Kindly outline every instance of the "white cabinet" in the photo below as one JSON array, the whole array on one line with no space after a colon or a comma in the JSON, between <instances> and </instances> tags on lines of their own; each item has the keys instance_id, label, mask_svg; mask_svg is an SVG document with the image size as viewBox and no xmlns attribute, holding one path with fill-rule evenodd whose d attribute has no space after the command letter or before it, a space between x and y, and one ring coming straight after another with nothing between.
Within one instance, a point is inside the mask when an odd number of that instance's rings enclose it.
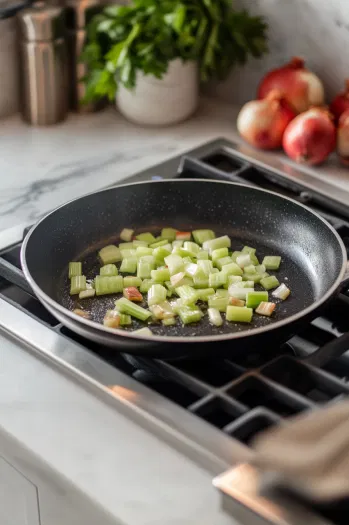
<instances>
[{"instance_id":1,"label":"white cabinet","mask_svg":"<svg viewBox=\"0 0 349 525\"><path fill-rule=\"evenodd\" d=\"M36 486L11 465L10 463L0 456L0 521L1 525L40 525L39 520L38 495Z\"/></svg>"}]
</instances>

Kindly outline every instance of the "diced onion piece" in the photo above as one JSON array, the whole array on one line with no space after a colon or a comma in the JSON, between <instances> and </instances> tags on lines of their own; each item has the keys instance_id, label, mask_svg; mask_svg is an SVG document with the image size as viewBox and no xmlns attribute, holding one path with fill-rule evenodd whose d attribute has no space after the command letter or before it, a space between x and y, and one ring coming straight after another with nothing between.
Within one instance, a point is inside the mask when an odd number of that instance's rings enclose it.
<instances>
[{"instance_id":1,"label":"diced onion piece","mask_svg":"<svg viewBox=\"0 0 349 525\"><path fill-rule=\"evenodd\" d=\"M240 268L244 268L249 266L253 263L252 262L250 254L249 254L244 253L236 257L236 262Z\"/></svg>"},{"instance_id":2,"label":"diced onion piece","mask_svg":"<svg viewBox=\"0 0 349 525\"><path fill-rule=\"evenodd\" d=\"M91 317L90 313L81 309L75 309L74 308L73 313L81 317L86 319L90 319Z\"/></svg>"},{"instance_id":3,"label":"diced onion piece","mask_svg":"<svg viewBox=\"0 0 349 525\"><path fill-rule=\"evenodd\" d=\"M196 273L197 273L200 268L197 264L193 263L190 263L185 266L185 274L191 277L194 277Z\"/></svg>"},{"instance_id":4,"label":"diced onion piece","mask_svg":"<svg viewBox=\"0 0 349 525\"><path fill-rule=\"evenodd\" d=\"M254 289L252 288L241 288L235 287L232 285L231 285L228 290L230 296L234 297L239 299L246 300L247 293L254 292Z\"/></svg>"},{"instance_id":5,"label":"diced onion piece","mask_svg":"<svg viewBox=\"0 0 349 525\"><path fill-rule=\"evenodd\" d=\"M147 297L148 305L150 306L161 303L165 301L167 296L167 291L165 287L160 284L155 284L153 285L152 285L148 292L148 299Z\"/></svg>"},{"instance_id":6,"label":"diced onion piece","mask_svg":"<svg viewBox=\"0 0 349 525\"><path fill-rule=\"evenodd\" d=\"M255 312L260 315L270 317L274 311L276 307L277 306L273 303L269 302L261 302L256 309Z\"/></svg>"},{"instance_id":7,"label":"diced onion piece","mask_svg":"<svg viewBox=\"0 0 349 525\"><path fill-rule=\"evenodd\" d=\"M291 291L283 282L277 289L272 292L272 295L277 298L282 300L286 300L289 295L290 295Z\"/></svg>"},{"instance_id":8,"label":"diced onion piece","mask_svg":"<svg viewBox=\"0 0 349 525\"><path fill-rule=\"evenodd\" d=\"M271 276L261 279L260 284L267 290L268 290L279 287L280 284L278 280L275 276Z\"/></svg>"},{"instance_id":9,"label":"diced onion piece","mask_svg":"<svg viewBox=\"0 0 349 525\"><path fill-rule=\"evenodd\" d=\"M114 245L108 245L99 251L99 256L102 261L103 265L118 262L122 260L122 257L120 249Z\"/></svg>"},{"instance_id":10,"label":"diced onion piece","mask_svg":"<svg viewBox=\"0 0 349 525\"><path fill-rule=\"evenodd\" d=\"M120 312L130 315L142 321L146 321L152 315L151 312L145 309L140 306L133 303L125 298L121 298L115 302L116 309Z\"/></svg>"},{"instance_id":11,"label":"diced onion piece","mask_svg":"<svg viewBox=\"0 0 349 525\"><path fill-rule=\"evenodd\" d=\"M227 321L236 322L250 323L252 320L253 313L253 309L252 308L233 306L228 305L226 313L226 317Z\"/></svg>"},{"instance_id":12,"label":"diced onion piece","mask_svg":"<svg viewBox=\"0 0 349 525\"><path fill-rule=\"evenodd\" d=\"M279 256L265 256L262 263L266 268L268 270L278 270L280 266L281 262L281 257Z\"/></svg>"},{"instance_id":13,"label":"diced onion piece","mask_svg":"<svg viewBox=\"0 0 349 525\"><path fill-rule=\"evenodd\" d=\"M132 332L132 333L137 335L140 336L152 336L153 334L149 328L148 327L144 327L144 328L139 329Z\"/></svg>"},{"instance_id":14,"label":"diced onion piece","mask_svg":"<svg viewBox=\"0 0 349 525\"><path fill-rule=\"evenodd\" d=\"M171 285L175 288L179 286L181 286L185 284L185 281L186 277L184 272L180 272L180 273L173 275L172 275L170 279Z\"/></svg>"},{"instance_id":15,"label":"diced onion piece","mask_svg":"<svg viewBox=\"0 0 349 525\"><path fill-rule=\"evenodd\" d=\"M95 296L95 290L94 288L90 288L85 290L84 290L79 293L79 299L84 299L91 298Z\"/></svg>"},{"instance_id":16,"label":"diced onion piece","mask_svg":"<svg viewBox=\"0 0 349 525\"><path fill-rule=\"evenodd\" d=\"M82 274L82 263L80 262L70 262L69 265L69 278L71 278L74 276L81 276Z\"/></svg>"},{"instance_id":17,"label":"diced onion piece","mask_svg":"<svg viewBox=\"0 0 349 525\"><path fill-rule=\"evenodd\" d=\"M103 322L104 326L106 326L110 328L118 328L120 325L120 315L118 311L114 310L107 310Z\"/></svg>"},{"instance_id":18,"label":"diced onion piece","mask_svg":"<svg viewBox=\"0 0 349 525\"><path fill-rule=\"evenodd\" d=\"M183 271L184 267L183 261L181 257L180 256L175 254L168 255L170 256L165 257L165 263L168 268L171 275L174 275L178 273Z\"/></svg>"},{"instance_id":19,"label":"diced onion piece","mask_svg":"<svg viewBox=\"0 0 349 525\"><path fill-rule=\"evenodd\" d=\"M121 233L120 235L120 239L124 241L131 241L132 239L133 233L134 235L134 230L126 228L124 228Z\"/></svg>"},{"instance_id":20,"label":"diced onion piece","mask_svg":"<svg viewBox=\"0 0 349 525\"><path fill-rule=\"evenodd\" d=\"M242 307L245 306L245 301L242 300L235 297L230 297L229 299L229 303L230 305Z\"/></svg>"},{"instance_id":21,"label":"diced onion piece","mask_svg":"<svg viewBox=\"0 0 349 525\"><path fill-rule=\"evenodd\" d=\"M191 256L196 256L196 255L200 250L200 246L194 242L186 241L184 244L183 248L191 254Z\"/></svg>"},{"instance_id":22,"label":"diced onion piece","mask_svg":"<svg viewBox=\"0 0 349 525\"><path fill-rule=\"evenodd\" d=\"M194 230L192 233L194 239L196 243L201 245L205 242L209 240L211 240L215 238L215 233L211 230Z\"/></svg>"},{"instance_id":23,"label":"diced onion piece","mask_svg":"<svg viewBox=\"0 0 349 525\"><path fill-rule=\"evenodd\" d=\"M131 287L124 288L123 293L124 297L129 300L135 302L141 302L143 301L143 297L142 295L136 287Z\"/></svg>"},{"instance_id":24,"label":"diced onion piece","mask_svg":"<svg viewBox=\"0 0 349 525\"><path fill-rule=\"evenodd\" d=\"M175 314L178 315L179 311L180 308L183 307L182 300L180 299L176 299L178 300L172 300L170 304Z\"/></svg>"},{"instance_id":25,"label":"diced onion piece","mask_svg":"<svg viewBox=\"0 0 349 525\"><path fill-rule=\"evenodd\" d=\"M161 320L165 319L172 318L175 316L175 312L173 311L172 307L168 301L164 301L164 302L150 306L149 308L152 313L156 318Z\"/></svg>"},{"instance_id":26,"label":"diced onion piece","mask_svg":"<svg viewBox=\"0 0 349 525\"><path fill-rule=\"evenodd\" d=\"M191 232L177 231L176 234L176 240L189 241L190 241L191 237Z\"/></svg>"},{"instance_id":27,"label":"diced onion piece","mask_svg":"<svg viewBox=\"0 0 349 525\"><path fill-rule=\"evenodd\" d=\"M212 261L208 260L199 260L198 259L197 264L203 271L207 276L211 273L212 273L213 267Z\"/></svg>"},{"instance_id":28,"label":"diced onion piece","mask_svg":"<svg viewBox=\"0 0 349 525\"><path fill-rule=\"evenodd\" d=\"M218 327L222 326L223 322L222 316L221 315L219 311L215 308L208 308L208 311L207 311L210 323Z\"/></svg>"},{"instance_id":29,"label":"diced onion piece","mask_svg":"<svg viewBox=\"0 0 349 525\"><path fill-rule=\"evenodd\" d=\"M210 295L208 298L208 304L209 308L214 308L221 312L225 312L229 302L229 297L225 297L221 296L214 294L216 295Z\"/></svg>"}]
</instances>

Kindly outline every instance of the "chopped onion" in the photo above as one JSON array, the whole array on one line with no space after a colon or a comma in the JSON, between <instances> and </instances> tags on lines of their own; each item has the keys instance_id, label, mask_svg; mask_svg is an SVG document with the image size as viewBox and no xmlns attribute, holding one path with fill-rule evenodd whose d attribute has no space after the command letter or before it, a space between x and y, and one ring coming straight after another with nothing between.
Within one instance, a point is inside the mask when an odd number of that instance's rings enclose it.
<instances>
[{"instance_id":1,"label":"chopped onion","mask_svg":"<svg viewBox=\"0 0 349 525\"><path fill-rule=\"evenodd\" d=\"M230 297L229 300L229 304L234 306L238 306L242 307L245 306L245 301L242 300L235 297Z\"/></svg>"},{"instance_id":2,"label":"chopped onion","mask_svg":"<svg viewBox=\"0 0 349 525\"><path fill-rule=\"evenodd\" d=\"M289 288L283 283L279 286L279 287L272 292L272 295L277 298L280 299L285 300L289 296L291 292Z\"/></svg>"},{"instance_id":3,"label":"chopped onion","mask_svg":"<svg viewBox=\"0 0 349 525\"><path fill-rule=\"evenodd\" d=\"M236 258L236 262L240 268L243 268L252 264L252 262L250 254L241 254Z\"/></svg>"},{"instance_id":4,"label":"chopped onion","mask_svg":"<svg viewBox=\"0 0 349 525\"><path fill-rule=\"evenodd\" d=\"M90 319L91 317L90 313L81 309L74 309L73 312L74 313L79 316L86 319Z\"/></svg>"},{"instance_id":5,"label":"chopped onion","mask_svg":"<svg viewBox=\"0 0 349 525\"><path fill-rule=\"evenodd\" d=\"M265 316L270 317L274 311L276 307L277 306L273 303L269 302L261 302L255 310L255 311L257 314Z\"/></svg>"},{"instance_id":6,"label":"chopped onion","mask_svg":"<svg viewBox=\"0 0 349 525\"><path fill-rule=\"evenodd\" d=\"M124 297L129 300L135 302L141 302L143 301L143 297L142 295L136 287L126 287L125 289L124 287L123 293Z\"/></svg>"},{"instance_id":7,"label":"chopped onion","mask_svg":"<svg viewBox=\"0 0 349 525\"><path fill-rule=\"evenodd\" d=\"M111 328L118 328L120 325L120 314L118 311L114 310L108 310L104 318L103 322L104 326Z\"/></svg>"}]
</instances>

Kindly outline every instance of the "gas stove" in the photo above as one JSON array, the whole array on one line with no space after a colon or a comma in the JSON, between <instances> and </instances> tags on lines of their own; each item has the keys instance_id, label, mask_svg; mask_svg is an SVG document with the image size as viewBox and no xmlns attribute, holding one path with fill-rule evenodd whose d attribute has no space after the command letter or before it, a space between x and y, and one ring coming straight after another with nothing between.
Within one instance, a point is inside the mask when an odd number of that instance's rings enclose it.
<instances>
[{"instance_id":1,"label":"gas stove","mask_svg":"<svg viewBox=\"0 0 349 525\"><path fill-rule=\"evenodd\" d=\"M281 347L275 346L234 359L188 360L165 361L120 354L79 337L54 319L33 295L21 271L19 257L21 244L17 243L4 248L0 254L0 328L27 343L41 356L67 367L83 381L89 380L116 393L158 424L159 435L216 474L229 465L239 465L215 480L216 487L221 491L224 507L229 512L238 513L241 523L297 523L280 512L280 503L267 505L259 499L256 490L256 473L246 464L251 456L250 443L259 432L281 423L291 416L349 396L349 354L330 362L322 369L307 364L303 359L325 344L349 330L349 293L345 292L339 295L324 314L306 327L304 331ZM234 181L268 189L304 203L327 219L339 233L349 253L349 195L311 175L274 158L222 139L218 139L126 179L131 182L153 179L188 177ZM333 516L332 523L340 523Z\"/></svg>"}]
</instances>

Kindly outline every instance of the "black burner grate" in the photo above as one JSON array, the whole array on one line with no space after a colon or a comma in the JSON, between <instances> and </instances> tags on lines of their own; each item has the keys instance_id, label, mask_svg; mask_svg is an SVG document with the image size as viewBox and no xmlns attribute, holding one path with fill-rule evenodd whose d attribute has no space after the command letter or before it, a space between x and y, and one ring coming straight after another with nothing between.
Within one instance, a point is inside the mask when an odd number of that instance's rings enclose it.
<instances>
[{"instance_id":1,"label":"black burner grate","mask_svg":"<svg viewBox=\"0 0 349 525\"><path fill-rule=\"evenodd\" d=\"M343 294L333 301L324 316L309 324L304 331L281 348L277 346L263 351L240 356L232 361L228 359L202 360L181 360L169 362L118 354L112 350L86 340L59 324L41 305L31 292L20 269L19 244L4 251L0 257L0 295L27 313L90 351L94 352L109 363L236 439L248 445L257 433L281 422L283 418L311 409L318 405L335 401L349 395L349 356L345 355L327 364L322 371L305 363L304 358L349 329L349 295ZM286 179L227 154L224 150L218 150L203 158L182 157L176 164L177 173L169 173L165 164L153 169L160 177L162 173L168 177L215 178L246 183L270 189L305 203L323 215L336 229L342 238L349 252L349 208L306 189L297 182ZM134 181L144 179L144 173L130 179Z\"/></svg>"}]
</instances>

